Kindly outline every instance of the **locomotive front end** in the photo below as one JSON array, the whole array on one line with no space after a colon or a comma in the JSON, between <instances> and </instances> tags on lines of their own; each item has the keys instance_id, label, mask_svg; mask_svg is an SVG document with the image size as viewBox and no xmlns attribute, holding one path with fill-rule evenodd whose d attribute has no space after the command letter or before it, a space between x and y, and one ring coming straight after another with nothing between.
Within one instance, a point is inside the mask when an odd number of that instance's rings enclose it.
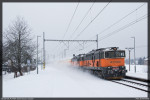
<instances>
[{"instance_id":1,"label":"locomotive front end","mask_svg":"<svg viewBox=\"0 0 150 100\"><path fill-rule=\"evenodd\" d=\"M103 73L105 77L105 78L110 79L122 79L120 78L125 77L127 71L125 65L125 51L123 50L108 50L110 51L105 51L104 55L105 57L103 60L102 58L101 65L103 68Z\"/></svg>"}]
</instances>

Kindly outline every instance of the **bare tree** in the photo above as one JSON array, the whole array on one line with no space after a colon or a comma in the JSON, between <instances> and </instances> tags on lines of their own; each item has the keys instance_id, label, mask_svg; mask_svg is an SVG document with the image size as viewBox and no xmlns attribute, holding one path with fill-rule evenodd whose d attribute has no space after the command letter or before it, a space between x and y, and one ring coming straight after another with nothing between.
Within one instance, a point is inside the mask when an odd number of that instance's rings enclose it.
<instances>
[{"instance_id":1,"label":"bare tree","mask_svg":"<svg viewBox=\"0 0 150 100\"><path fill-rule=\"evenodd\" d=\"M21 64L26 62L27 59L32 59L35 53L35 48L36 50L35 43L33 43L33 38L31 38L31 29L30 29L28 24L27 24L23 18L19 17L17 17L17 19L12 23L13 24L9 26L7 30L5 30L4 35L4 36L6 40L3 45L4 48L3 49L4 53L3 51L3 59L7 60L9 59L13 62L13 66L17 67L20 74L21 75L23 75L21 69Z\"/></svg>"}]
</instances>

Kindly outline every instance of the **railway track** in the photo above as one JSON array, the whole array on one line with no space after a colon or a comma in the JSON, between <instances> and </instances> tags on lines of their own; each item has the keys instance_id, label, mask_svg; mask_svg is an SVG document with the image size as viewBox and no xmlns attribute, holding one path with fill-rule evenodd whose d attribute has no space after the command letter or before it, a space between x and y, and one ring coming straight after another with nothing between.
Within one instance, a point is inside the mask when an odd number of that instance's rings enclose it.
<instances>
[{"instance_id":1,"label":"railway track","mask_svg":"<svg viewBox=\"0 0 150 100\"><path fill-rule=\"evenodd\" d=\"M142 83L129 80L125 79L120 79L122 80L109 80L112 82L123 85L137 89L142 91L150 93L150 90L149 92L148 87L150 87L150 85ZM147 83L147 82L146 81L146 83Z\"/></svg>"},{"instance_id":2,"label":"railway track","mask_svg":"<svg viewBox=\"0 0 150 100\"><path fill-rule=\"evenodd\" d=\"M115 80L103 79L106 80L119 84L129 87L140 90L145 92L150 93L149 89L148 91L148 86L150 89L150 86L147 81L136 80L136 81L133 79L129 79L131 80L124 78L126 79ZM99 77L99 76L95 74L95 76ZM138 81L138 82L137 83L137 81Z\"/></svg>"},{"instance_id":3,"label":"railway track","mask_svg":"<svg viewBox=\"0 0 150 100\"><path fill-rule=\"evenodd\" d=\"M150 83L150 80L142 79L144 78L139 78L131 76L127 76L126 74L125 78L128 79L137 80L138 81Z\"/></svg>"},{"instance_id":4,"label":"railway track","mask_svg":"<svg viewBox=\"0 0 150 100\"><path fill-rule=\"evenodd\" d=\"M150 87L150 85L149 84L145 84L137 82L124 79L121 80L127 82L134 84L140 85L141 86ZM146 83L146 82L145 81L145 83Z\"/></svg>"},{"instance_id":5,"label":"railway track","mask_svg":"<svg viewBox=\"0 0 150 100\"><path fill-rule=\"evenodd\" d=\"M150 85L147 83L150 83L150 80L148 80L140 78L127 76L125 77L124 78L124 79L117 80L113 80L105 79L103 80L106 80L119 84L129 87L139 90L149 93L150 93L150 91L147 89L150 88ZM93 74L98 77L104 79L96 73L94 73L90 72Z\"/></svg>"}]
</instances>

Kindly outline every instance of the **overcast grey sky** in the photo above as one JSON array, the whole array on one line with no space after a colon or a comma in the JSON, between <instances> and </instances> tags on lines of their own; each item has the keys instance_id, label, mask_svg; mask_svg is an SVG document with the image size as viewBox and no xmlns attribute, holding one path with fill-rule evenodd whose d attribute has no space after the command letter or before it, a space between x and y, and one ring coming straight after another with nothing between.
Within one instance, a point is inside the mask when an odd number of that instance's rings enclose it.
<instances>
[{"instance_id":1,"label":"overcast grey sky","mask_svg":"<svg viewBox=\"0 0 150 100\"><path fill-rule=\"evenodd\" d=\"M82 33L81 32L86 26L104 7L107 3L98 2L94 3L94 4L91 10L87 16L83 21L83 22L79 27L77 31L73 34L74 31L81 21L86 13L93 3L94 2L86 3L79 3L78 7L69 28L67 32L68 33L65 33L69 23L73 14L78 3L68 3L64 3L60 2L62 3L3 3L3 30L5 30L12 21L15 20L17 16L19 16L24 17L24 18L28 23L31 26L33 35L35 35L35 40L36 42L36 37L37 35L42 36L44 31L46 39L69 39L73 39L80 33L79 37L76 39L90 39L95 40L96 38L96 34L99 34L99 48L109 47L112 46L116 46L120 48L121 49L125 49L125 47L132 47L134 46L134 42L132 38L129 37L135 36L136 40L136 57L147 57L147 41L148 37L147 36L148 32L147 23L147 18L144 19L131 26L124 29L108 37L107 34L109 34L114 31L117 30L131 22L141 17L146 14L147 14L147 3L142 2L140 3L110 3L101 13ZM58 57L62 57L63 52L66 48L64 44L59 42L46 42L46 54L50 56L49 57L50 59L51 55L55 55L58 59ZM70 43L70 47L67 51L67 56L72 58L72 54L86 53L92 50L92 49L96 49L96 43L86 43L84 48L86 49L82 50L78 50L83 48L77 43ZM99 33L128 14L133 11L143 4L144 4L142 7L109 29L100 34ZM42 49L43 44L42 43L42 38L43 37L39 38L39 42L40 46L39 49ZM133 49L131 53L131 58L134 58L133 53ZM126 53L127 59L128 57L128 50ZM105 39L101 40L101 39L105 37L107 37ZM65 34L65 37L63 38L64 34Z\"/></svg>"}]
</instances>

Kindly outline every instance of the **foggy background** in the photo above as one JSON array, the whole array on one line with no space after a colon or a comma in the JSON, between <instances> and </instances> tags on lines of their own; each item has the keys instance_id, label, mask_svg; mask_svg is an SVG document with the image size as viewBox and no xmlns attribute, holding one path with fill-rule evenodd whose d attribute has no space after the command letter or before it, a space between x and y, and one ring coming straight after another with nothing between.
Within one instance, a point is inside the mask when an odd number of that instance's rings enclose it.
<instances>
[{"instance_id":1,"label":"foggy background","mask_svg":"<svg viewBox=\"0 0 150 100\"><path fill-rule=\"evenodd\" d=\"M13 20L18 16L24 17L24 18L32 29L32 33L36 42L37 36L41 36L39 39L39 50L40 54L39 55L41 60L42 55L43 41L43 32L45 32L45 38L48 39L78 39L86 40L88 39L95 40L98 33L99 35L99 48L112 47L119 47L120 49L124 49L127 47L134 47L134 40L131 36L135 36L136 48L136 58L141 57L147 57L147 41L148 37L147 36L148 32L147 23L147 18L144 19L131 26L124 29L108 37L107 35L114 31L119 29L124 26L148 13L147 7L147 3L142 2L140 3L115 3L111 2L99 15L83 32L83 30L90 22L107 4L103 2L95 2L93 6L88 14L79 27L76 32L75 30L89 9L94 2L87 3L81 2L78 4L78 2L74 3L62 3L64 2L58 3L54 3L48 2L50 3L3 3L3 32L10 25ZM63 43L46 41L45 50L46 48L46 60L59 59L61 60L63 57L64 51L67 47ZM84 50L78 43L70 43L69 48L66 52L67 58L71 58L74 54L86 53L92 50L97 48L97 43L91 43L87 42L84 46ZM143 6L112 27L105 31L104 30L125 16L136 9L143 4ZM131 51L131 59L135 58L134 57L134 50ZM75 14L71 22L70 21L74 13L75 9L76 9ZM126 49L126 56L128 59L128 52ZM70 23L67 33L66 31L69 24Z\"/></svg>"}]
</instances>

